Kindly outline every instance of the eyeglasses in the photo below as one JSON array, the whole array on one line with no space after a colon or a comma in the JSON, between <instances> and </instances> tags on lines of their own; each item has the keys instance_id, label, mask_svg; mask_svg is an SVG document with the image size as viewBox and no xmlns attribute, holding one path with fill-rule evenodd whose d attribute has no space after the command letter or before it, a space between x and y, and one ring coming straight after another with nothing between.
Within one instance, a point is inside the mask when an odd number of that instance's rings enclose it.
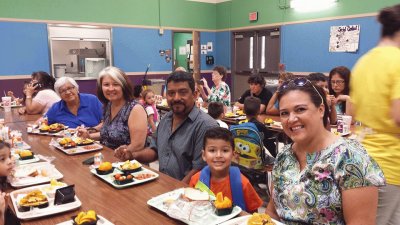
<instances>
[{"instance_id":1,"label":"eyeglasses","mask_svg":"<svg viewBox=\"0 0 400 225\"><path fill-rule=\"evenodd\" d=\"M61 96L62 95L68 92L68 91L71 92L76 88L73 86L69 87L66 88L61 90L60 88L59 92Z\"/></svg>"},{"instance_id":2,"label":"eyeglasses","mask_svg":"<svg viewBox=\"0 0 400 225\"><path fill-rule=\"evenodd\" d=\"M343 80L332 80L329 82L333 85L336 85L334 84L339 85L343 84L346 82Z\"/></svg>"},{"instance_id":3,"label":"eyeglasses","mask_svg":"<svg viewBox=\"0 0 400 225\"><path fill-rule=\"evenodd\" d=\"M295 79L283 82L281 86L278 88L278 92L281 92L291 86L294 85L298 87L302 87L307 85L308 84L312 86L315 91L319 96L321 99L321 104L323 104L324 103L323 98L319 92L312 83L308 79L304 78L295 78Z\"/></svg>"}]
</instances>

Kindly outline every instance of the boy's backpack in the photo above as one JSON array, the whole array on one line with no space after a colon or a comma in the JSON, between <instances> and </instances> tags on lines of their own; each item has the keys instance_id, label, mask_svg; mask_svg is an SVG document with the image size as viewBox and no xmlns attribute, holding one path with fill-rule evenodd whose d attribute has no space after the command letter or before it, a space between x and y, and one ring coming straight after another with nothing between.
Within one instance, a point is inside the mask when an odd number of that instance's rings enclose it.
<instances>
[{"instance_id":1,"label":"boy's backpack","mask_svg":"<svg viewBox=\"0 0 400 225\"><path fill-rule=\"evenodd\" d=\"M262 143L263 138L262 133L260 133L255 124L251 122L241 124L237 125L233 125L229 128L234 137L235 151L239 154L239 158L237 163L241 166L251 169L263 169L265 160L265 153L263 147L263 141Z\"/></svg>"}]
</instances>

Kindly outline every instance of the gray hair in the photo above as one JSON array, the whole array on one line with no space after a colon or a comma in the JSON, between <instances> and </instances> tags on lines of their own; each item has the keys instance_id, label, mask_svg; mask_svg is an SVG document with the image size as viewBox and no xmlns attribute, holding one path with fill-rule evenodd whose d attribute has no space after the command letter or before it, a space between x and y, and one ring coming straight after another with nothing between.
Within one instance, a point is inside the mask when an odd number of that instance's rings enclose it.
<instances>
[{"instance_id":1,"label":"gray hair","mask_svg":"<svg viewBox=\"0 0 400 225\"><path fill-rule=\"evenodd\" d=\"M57 80L54 85L54 89L56 93L60 96L59 89L63 86L68 83L72 84L76 89L79 93L79 86L75 80L73 78L69 77L62 77L58 79Z\"/></svg>"}]
</instances>

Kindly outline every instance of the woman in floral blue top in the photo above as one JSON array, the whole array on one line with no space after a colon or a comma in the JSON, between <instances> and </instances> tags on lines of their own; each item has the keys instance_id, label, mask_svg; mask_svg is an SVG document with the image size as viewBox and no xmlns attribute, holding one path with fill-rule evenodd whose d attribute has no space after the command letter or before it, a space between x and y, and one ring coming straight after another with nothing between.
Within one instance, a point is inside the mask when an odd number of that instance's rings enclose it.
<instances>
[{"instance_id":1,"label":"woman in floral blue top","mask_svg":"<svg viewBox=\"0 0 400 225\"><path fill-rule=\"evenodd\" d=\"M129 80L123 71L115 67L105 67L99 74L97 86L97 94L99 99L105 106L104 108L103 123L99 133L94 133L90 134L84 129L79 129L80 136L89 137L96 139L100 139L101 143L110 148L115 149L115 156L122 160L131 159L131 151L138 151L144 149L147 132L147 114L143 106L132 100L133 98L133 90Z\"/></svg>"},{"instance_id":2,"label":"woman in floral blue top","mask_svg":"<svg viewBox=\"0 0 400 225\"><path fill-rule=\"evenodd\" d=\"M226 106L230 106L231 100L231 96L229 86L222 80L225 80L226 76L226 69L222 66L217 66L213 68L212 76L212 80L215 86L214 86L210 89L207 82L205 78L202 79L204 86L200 85L198 87L201 94L202 98L208 102L220 102L224 104ZM205 94L204 88L208 91Z\"/></svg>"},{"instance_id":3,"label":"woman in floral blue top","mask_svg":"<svg viewBox=\"0 0 400 225\"><path fill-rule=\"evenodd\" d=\"M328 110L324 93L322 89L313 85L306 78L298 78L284 83L280 87L278 97L280 103L279 109L282 125L285 133L293 140L292 144L285 146L282 152L277 156L273 171L273 189L272 198L266 210L273 218L280 220L287 224L375 224L378 195L378 187L386 184L383 174L376 162L368 154L358 141L338 137L324 128L328 121Z\"/></svg>"}]
</instances>

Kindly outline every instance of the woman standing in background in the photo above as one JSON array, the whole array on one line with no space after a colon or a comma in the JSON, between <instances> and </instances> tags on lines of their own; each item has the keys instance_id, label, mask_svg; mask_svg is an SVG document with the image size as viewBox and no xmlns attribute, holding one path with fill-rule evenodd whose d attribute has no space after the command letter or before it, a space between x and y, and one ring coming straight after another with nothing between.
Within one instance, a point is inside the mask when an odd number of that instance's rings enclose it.
<instances>
[{"instance_id":1,"label":"woman standing in background","mask_svg":"<svg viewBox=\"0 0 400 225\"><path fill-rule=\"evenodd\" d=\"M373 48L360 59L355 66L352 73L351 84L351 97L354 108L354 113L356 120L362 122L362 126L361 133L357 134L362 137L362 143L365 147L370 155L376 160L384 172L387 182L387 186L379 188L379 196L377 220L377 224L381 225L390 224L399 224L400 220L400 168L399 164L400 158L400 49L400 4L381 10L378 16L378 21L382 24L381 39L377 47Z\"/></svg>"},{"instance_id":2,"label":"woman standing in background","mask_svg":"<svg viewBox=\"0 0 400 225\"><path fill-rule=\"evenodd\" d=\"M198 86L200 93L204 100L208 102L220 102L224 104L226 106L230 106L231 100L231 95L229 87L224 81L227 75L226 69L222 66L217 66L213 68L212 76L212 80L214 84L214 86L210 89L207 82L205 78L202 79L203 83L204 83L204 87L207 91L207 93L203 90L203 85L198 85Z\"/></svg>"}]
</instances>

